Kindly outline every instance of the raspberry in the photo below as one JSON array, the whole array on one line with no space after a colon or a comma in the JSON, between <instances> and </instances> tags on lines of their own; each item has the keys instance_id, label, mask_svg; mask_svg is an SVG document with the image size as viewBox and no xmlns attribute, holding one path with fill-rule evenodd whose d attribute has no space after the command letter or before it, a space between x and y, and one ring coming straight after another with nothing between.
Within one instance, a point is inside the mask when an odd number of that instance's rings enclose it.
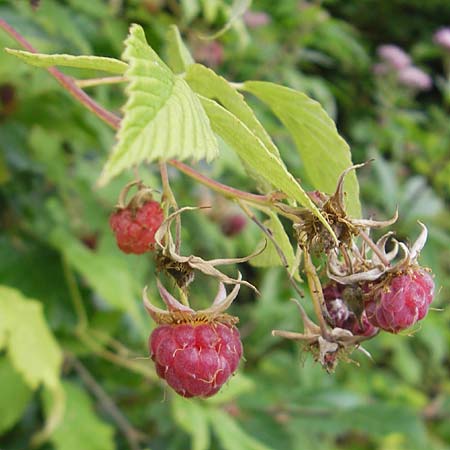
<instances>
[{"instance_id":1,"label":"raspberry","mask_svg":"<svg viewBox=\"0 0 450 450\"><path fill-rule=\"evenodd\" d=\"M161 325L154 329L149 339L149 347L152 360L155 362L157 374L163 379L180 395L184 397L208 397L215 394L237 369L243 350L238 329L234 326L218 322L193 324L187 323L178 324Z\"/></svg>"},{"instance_id":2,"label":"raspberry","mask_svg":"<svg viewBox=\"0 0 450 450\"><path fill-rule=\"evenodd\" d=\"M224 235L231 237L240 234L246 226L247 222L246 217L241 214L232 214L222 219L221 229Z\"/></svg>"},{"instance_id":3,"label":"raspberry","mask_svg":"<svg viewBox=\"0 0 450 450\"><path fill-rule=\"evenodd\" d=\"M326 305L331 321L330 325L336 327L348 330L355 336L363 336L370 337L376 334L378 330L376 327L369 322L364 311L363 311L359 320L357 316L348 306L343 298L346 297L345 290L350 288L348 286L336 283L331 283L324 287L323 292Z\"/></svg>"},{"instance_id":4,"label":"raspberry","mask_svg":"<svg viewBox=\"0 0 450 450\"><path fill-rule=\"evenodd\" d=\"M164 219L163 210L158 202L151 200L146 202L138 208L127 207L118 209L110 218L110 226L116 236L116 240L119 247L123 252L128 253L141 254L153 250L153 245L155 242L155 234Z\"/></svg>"},{"instance_id":5,"label":"raspberry","mask_svg":"<svg viewBox=\"0 0 450 450\"><path fill-rule=\"evenodd\" d=\"M426 316L429 306L433 300L434 290L434 282L432 276L420 267L411 271L403 272L389 279L388 283L379 284L374 287L365 305L365 310L370 323L388 332L395 333L408 328Z\"/></svg>"}]
</instances>

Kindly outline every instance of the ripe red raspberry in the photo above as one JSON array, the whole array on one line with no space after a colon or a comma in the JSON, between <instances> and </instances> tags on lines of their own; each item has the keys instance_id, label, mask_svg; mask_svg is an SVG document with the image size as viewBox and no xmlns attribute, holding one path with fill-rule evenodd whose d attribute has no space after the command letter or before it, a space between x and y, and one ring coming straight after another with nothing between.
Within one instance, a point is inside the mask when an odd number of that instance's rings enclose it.
<instances>
[{"instance_id":1,"label":"ripe red raspberry","mask_svg":"<svg viewBox=\"0 0 450 450\"><path fill-rule=\"evenodd\" d=\"M149 340L151 358L155 362L158 375L162 378L180 395L184 397L208 397L214 395L237 369L243 350L238 329L234 326L218 322L190 324L190 323L165 325L158 326L152 333Z\"/></svg>"},{"instance_id":2,"label":"ripe red raspberry","mask_svg":"<svg viewBox=\"0 0 450 450\"><path fill-rule=\"evenodd\" d=\"M116 236L116 240L119 247L123 252L127 253L141 254L153 250L153 245L155 242L155 234L164 219L164 213L159 203L153 200L149 200L136 209L130 205L124 208L120 208L110 216L110 226Z\"/></svg>"},{"instance_id":3,"label":"ripe red raspberry","mask_svg":"<svg viewBox=\"0 0 450 450\"><path fill-rule=\"evenodd\" d=\"M402 330L406 329L425 317L434 295L434 282L432 276L426 271L420 268L411 271L403 272L394 276L384 283L380 285L376 285L366 301L365 308L368 320L375 326L392 333L397 333Z\"/></svg>"},{"instance_id":4,"label":"ripe red raspberry","mask_svg":"<svg viewBox=\"0 0 450 450\"><path fill-rule=\"evenodd\" d=\"M346 291L350 287L336 283L331 283L323 288L323 292L326 305L331 321L330 325L336 327L348 330L355 336L364 336L369 337L373 336L377 333L378 329L369 322L364 311L363 311L359 321L357 316L349 307L344 299L346 296Z\"/></svg>"}]
</instances>

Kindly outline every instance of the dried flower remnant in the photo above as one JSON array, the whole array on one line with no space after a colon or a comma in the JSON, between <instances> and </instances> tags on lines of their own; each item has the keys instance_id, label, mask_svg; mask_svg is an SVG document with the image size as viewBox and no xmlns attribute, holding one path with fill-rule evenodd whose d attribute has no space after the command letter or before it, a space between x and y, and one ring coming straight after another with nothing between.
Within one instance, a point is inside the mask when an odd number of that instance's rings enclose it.
<instances>
[{"instance_id":1,"label":"dried flower remnant","mask_svg":"<svg viewBox=\"0 0 450 450\"><path fill-rule=\"evenodd\" d=\"M194 271L197 270L205 274L216 278L223 283L228 284L242 284L249 287L258 293L258 290L250 283L244 280L231 278L217 269L216 266L240 263L246 262L264 251L265 246L252 254L241 258L224 258L207 261L198 256L193 255L185 256L178 253L170 230L171 224L182 212L196 210L199 208L193 207L184 207L169 215L159 228L155 236L157 252L156 256L157 266L159 271L165 271L174 278L180 288L187 288L188 284L194 280Z\"/></svg>"}]
</instances>

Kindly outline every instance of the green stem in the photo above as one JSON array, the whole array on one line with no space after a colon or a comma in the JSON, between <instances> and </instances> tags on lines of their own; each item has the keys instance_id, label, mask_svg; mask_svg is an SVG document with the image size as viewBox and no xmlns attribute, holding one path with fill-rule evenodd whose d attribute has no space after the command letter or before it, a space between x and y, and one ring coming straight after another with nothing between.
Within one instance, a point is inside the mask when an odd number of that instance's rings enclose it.
<instances>
[{"instance_id":1,"label":"green stem","mask_svg":"<svg viewBox=\"0 0 450 450\"><path fill-rule=\"evenodd\" d=\"M75 277L73 272L70 267L68 262L65 256L62 256L62 265L63 271L69 291L70 296L77 318L76 332L83 332L87 330L88 324L87 314L85 309L83 300Z\"/></svg>"},{"instance_id":2,"label":"green stem","mask_svg":"<svg viewBox=\"0 0 450 450\"><path fill-rule=\"evenodd\" d=\"M86 79L79 79L75 80L75 84L80 88L84 89L89 87L93 87L101 85L112 84L127 82L129 80L123 76L112 76L110 77L106 77Z\"/></svg>"}]
</instances>

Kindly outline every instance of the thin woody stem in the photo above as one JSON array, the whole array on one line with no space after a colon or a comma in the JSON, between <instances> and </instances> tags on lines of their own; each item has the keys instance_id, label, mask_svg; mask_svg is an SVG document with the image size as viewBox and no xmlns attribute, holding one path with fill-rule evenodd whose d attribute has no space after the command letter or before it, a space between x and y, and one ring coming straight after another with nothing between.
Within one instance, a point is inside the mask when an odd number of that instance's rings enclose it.
<instances>
[{"instance_id":1,"label":"thin woody stem","mask_svg":"<svg viewBox=\"0 0 450 450\"><path fill-rule=\"evenodd\" d=\"M243 201L238 200L238 204L244 212L262 231L272 243L279 256L280 260L288 275L288 279L291 285L294 289L297 294L302 298L305 297L303 293L297 285L294 279L292 274L289 270L289 264L285 255L283 251L278 244L274 238L271 231L262 223L244 203Z\"/></svg>"},{"instance_id":2,"label":"thin woody stem","mask_svg":"<svg viewBox=\"0 0 450 450\"><path fill-rule=\"evenodd\" d=\"M68 92L88 109L109 125L116 129L119 129L120 118L114 114L105 109L96 102L81 89L77 85L73 78L65 75L53 66L46 69ZM19 33L3 19L0 19L0 27L22 46L23 48L32 53L37 53L36 49Z\"/></svg>"},{"instance_id":3,"label":"thin woody stem","mask_svg":"<svg viewBox=\"0 0 450 450\"><path fill-rule=\"evenodd\" d=\"M269 206L273 203L272 198L268 195L262 195L245 192L234 188L216 181L196 171L182 162L175 160L169 160L168 163L176 168L180 171L204 185L226 197L235 199L236 198L258 205Z\"/></svg>"},{"instance_id":4,"label":"thin woody stem","mask_svg":"<svg viewBox=\"0 0 450 450\"><path fill-rule=\"evenodd\" d=\"M303 249L304 259L304 271L305 271L310 289L312 301L315 313L319 322L320 329L321 331L321 335L326 339L328 335L328 327L325 321L324 316L325 308L324 306L325 302L323 297L323 293L320 281L317 275L316 270L313 264L309 253L306 248Z\"/></svg>"},{"instance_id":5,"label":"thin woody stem","mask_svg":"<svg viewBox=\"0 0 450 450\"><path fill-rule=\"evenodd\" d=\"M387 259L383 253L376 245L372 240L364 231L360 230L359 234L362 238L372 250L378 257L385 267L389 267L390 263Z\"/></svg>"},{"instance_id":6,"label":"thin woody stem","mask_svg":"<svg viewBox=\"0 0 450 450\"><path fill-rule=\"evenodd\" d=\"M139 441L145 442L148 438L144 433L134 428L120 410L111 398L105 391L81 362L74 356L70 353L66 354L66 358L78 374L85 385L96 398L101 406L105 411L114 421L119 429L124 435L127 440L131 450L139 450L140 448Z\"/></svg>"}]
</instances>

